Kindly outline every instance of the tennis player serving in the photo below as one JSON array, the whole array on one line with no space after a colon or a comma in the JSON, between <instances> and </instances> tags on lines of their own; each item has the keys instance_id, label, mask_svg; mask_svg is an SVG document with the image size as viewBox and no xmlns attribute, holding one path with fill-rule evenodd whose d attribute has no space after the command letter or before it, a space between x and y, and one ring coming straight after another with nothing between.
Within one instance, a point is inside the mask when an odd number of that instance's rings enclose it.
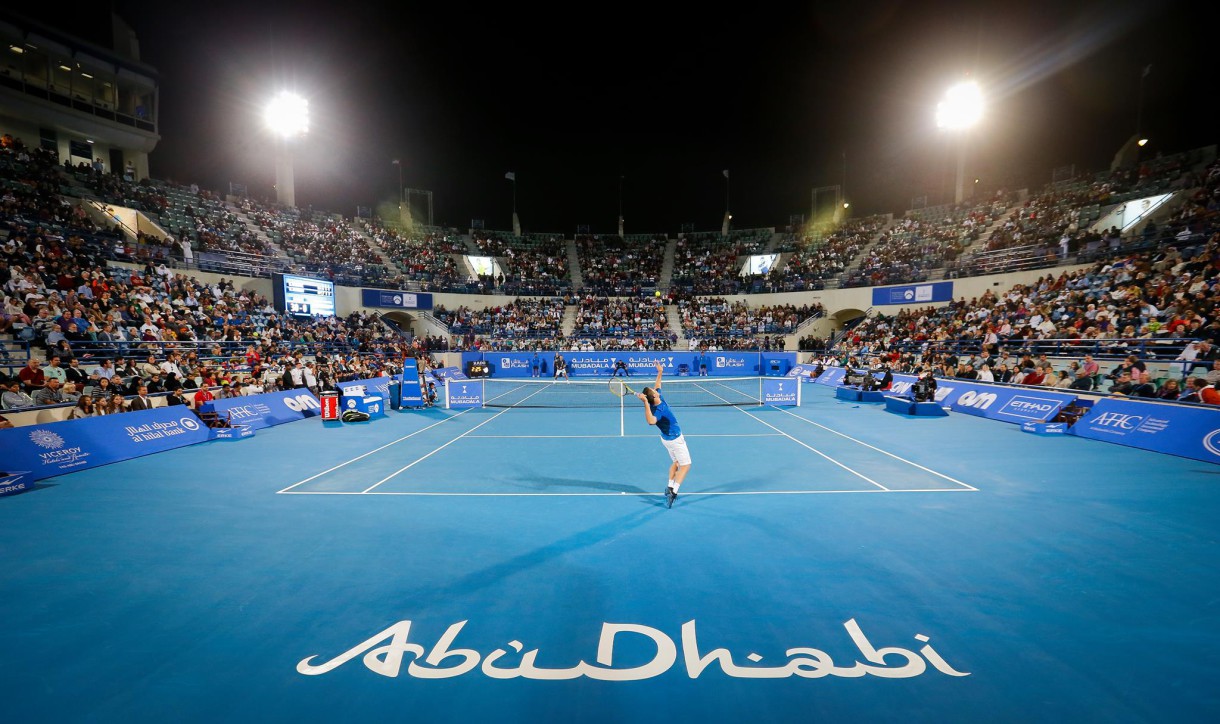
<instances>
[{"instance_id":1,"label":"tennis player serving","mask_svg":"<svg viewBox=\"0 0 1220 724\"><path fill-rule=\"evenodd\" d=\"M653 389L647 387L635 395L645 403L645 414L648 424L656 426L661 435L662 443L671 457L666 494L667 507L671 508L678 495L678 490L691 466L691 461L688 449L677 420L673 412L660 394L664 368L659 361L654 364L658 372Z\"/></svg>"}]
</instances>

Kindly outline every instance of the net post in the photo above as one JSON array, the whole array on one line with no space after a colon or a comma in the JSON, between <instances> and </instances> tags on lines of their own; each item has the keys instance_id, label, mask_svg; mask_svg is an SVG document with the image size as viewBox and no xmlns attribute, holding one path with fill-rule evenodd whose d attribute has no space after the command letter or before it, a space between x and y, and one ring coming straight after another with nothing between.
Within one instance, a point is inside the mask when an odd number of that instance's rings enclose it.
<instances>
[{"instance_id":1,"label":"net post","mask_svg":"<svg viewBox=\"0 0 1220 724\"><path fill-rule=\"evenodd\" d=\"M450 410L450 379L446 375L445 382L445 408Z\"/></svg>"}]
</instances>

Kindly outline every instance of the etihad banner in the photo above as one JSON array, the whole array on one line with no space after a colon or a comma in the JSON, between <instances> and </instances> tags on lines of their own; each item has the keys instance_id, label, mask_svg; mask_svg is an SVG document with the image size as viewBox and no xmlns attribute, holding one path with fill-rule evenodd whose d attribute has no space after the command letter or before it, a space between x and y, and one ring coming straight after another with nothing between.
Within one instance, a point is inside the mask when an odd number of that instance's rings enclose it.
<instances>
[{"instance_id":1,"label":"etihad banner","mask_svg":"<svg viewBox=\"0 0 1220 724\"><path fill-rule=\"evenodd\" d=\"M206 405L223 417L227 417L232 425L247 425L254 429L259 429L299 420L320 414L321 408L319 401L307 389L302 388L276 392L214 400Z\"/></svg>"},{"instance_id":2,"label":"etihad banner","mask_svg":"<svg viewBox=\"0 0 1220 724\"><path fill-rule=\"evenodd\" d=\"M629 375L647 378L656 376L655 363L659 361L664 367L665 376L698 376L700 366L705 364L708 376L756 376L773 370L772 360L777 361L775 373L784 374L796 363L796 353L784 352L761 353L757 352L662 352L601 351L597 352L561 352L571 377L609 376L619 360L625 362ZM499 378L529 377L533 375L534 352L487 352L479 355L491 366L492 376ZM550 377L553 373L554 352L539 353L542 369L541 374ZM463 353L463 364L470 360Z\"/></svg>"},{"instance_id":3,"label":"etihad banner","mask_svg":"<svg viewBox=\"0 0 1220 724\"><path fill-rule=\"evenodd\" d=\"M1116 399L1101 399L1078 421L1070 428L1069 434L1214 463L1220 463L1220 409L1189 405L1179 405Z\"/></svg>"},{"instance_id":4,"label":"etihad banner","mask_svg":"<svg viewBox=\"0 0 1220 724\"><path fill-rule=\"evenodd\" d=\"M5 484L12 485L78 471L146 455L157 453L209 440L209 430L187 406L169 406L98 417L64 421L41 425L0 429L0 450L4 451L3 465L7 472L24 471L23 477Z\"/></svg>"},{"instance_id":5,"label":"etihad banner","mask_svg":"<svg viewBox=\"0 0 1220 724\"><path fill-rule=\"evenodd\" d=\"M955 411L995 420L1017 424L1046 421L1055 416L1061 408L1075 401L1078 395L1050 388L993 385L949 378L937 378L936 402ZM914 375L895 374L893 385L887 394L899 397L913 397L912 388L917 379ZM841 368L828 368L816 381L822 384L837 386L842 382L846 372Z\"/></svg>"}]
</instances>

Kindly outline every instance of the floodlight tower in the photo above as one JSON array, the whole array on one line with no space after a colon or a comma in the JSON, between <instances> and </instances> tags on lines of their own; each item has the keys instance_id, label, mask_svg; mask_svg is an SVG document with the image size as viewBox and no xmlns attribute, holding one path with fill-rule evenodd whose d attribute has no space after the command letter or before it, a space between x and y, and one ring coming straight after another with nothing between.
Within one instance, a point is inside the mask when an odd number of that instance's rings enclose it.
<instances>
[{"instance_id":1,"label":"floodlight tower","mask_svg":"<svg viewBox=\"0 0 1220 724\"><path fill-rule=\"evenodd\" d=\"M276 180L277 202L287 206L295 206L295 197L292 150L294 141L307 133L309 120L308 113L308 101L294 93L282 91L269 101L264 114L264 119L268 128L276 137L277 142L276 165Z\"/></svg>"},{"instance_id":2,"label":"floodlight tower","mask_svg":"<svg viewBox=\"0 0 1220 724\"><path fill-rule=\"evenodd\" d=\"M943 100L937 106L936 121L939 128L955 134L957 146L957 165L955 195L955 203L961 203L965 195L965 179L966 151L968 132L982 119L983 109L983 98L981 90L972 80L953 85L947 90Z\"/></svg>"}]
</instances>

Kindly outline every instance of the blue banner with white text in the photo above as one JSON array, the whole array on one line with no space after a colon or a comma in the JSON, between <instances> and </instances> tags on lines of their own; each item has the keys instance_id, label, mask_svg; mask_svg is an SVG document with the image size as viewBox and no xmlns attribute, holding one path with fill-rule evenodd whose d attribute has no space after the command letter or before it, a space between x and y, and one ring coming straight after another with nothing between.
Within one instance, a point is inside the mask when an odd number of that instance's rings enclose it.
<instances>
[{"instance_id":1,"label":"blue banner with white text","mask_svg":"<svg viewBox=\"0 0 1220 724\"><path fill-rule=\"evenodd\" d=\"M785 375L796 363L797 354L793 352L708 352L701 355L697 352L598 351L594 352L560 352L572 377L609 376L619 361L625 362L627 375L649 378L656 375L655 363L661 362L666 376L695 376L699 374L701 364L705 364L708 376L730 376ZM485 352L480 355L490 365L492 377L532 377L535 357L534 352ZM540 360L548 371L553 367L554 351L539 354ZM463 364L479 357L463 353Z\"/></svg>"},{"instance_id":2,"label":"blue banner with white text","mask_svg":"<svg viewBox=\"0 0 1220 724\"><path fill-rule=\"evenodd\" d=\"M206 441L210 431L188 407L178 405L77 420L60 421L48 424L0 429L0 449L3 453L3 465L7 471L27 471L21 480L26 482L78 471Z\"/></svg>"},{"instance_id":3,"label":"blue banner with white text","mask_svg":"<svg viewBox=\"0 0 1220 724\"><path fill-rule=\"evenodd\" d=\"M781 378L769 378L762 381L762 401L763 405L784 406L800 406L800 381L793 377L783 377Z\"/></svg>"},{"instance_id":4,"label":"blue banner with white text","mask_svg":"<svg viewBox=\"0 0 1220 724\"><path fill-rule=\"evenodd\" d=\"M227 417L231 424L249 425L256 430L302 419L320 414L320 403L307 389L293 389L276 392L214 400L206 404L202 409L218 412L222 418Z\"/></svg>"},{"instance_id":5,"label":"blue banner with white text","mask_svg":"<svg viewBox=\"0 0 1220 724\"><path fill-rule=\"evenodd\" d=\"M1069 434L1214 463L1220 463L1220 409L1200 406L1164 404L1107 398L1099 400L1087 413L1070 428Z\"/></svg>"},{"instance_id":6,"label":"blue banner with white text","mask_svg":"<svg viewBox=\"0 0 1220 724\"><path fill-rule=\"evenodd\" d=\"M953 301L953 281L944 282L932 282L920 284L885 287L877 287L873 289L873 306L918 304Z\"/></svg>"},{"instance_id":7,"label":"blue banner with white text","mask_svg":"<svg viewBox=\"0 0 1220 724\"><path fill-rule=\"evenodd\" d=\"M350 388L360 386L364 387L366 394L373 396L379 396L388 401L390 398L389 385L392 379L384 377L371 378L354 380L336 383L336 388L343 394ZM418 388L418 381L416 385Z\"/></svg>"},{"instance_id":8,"label":"blue banner with white text","mask_svg":"<svg viewBox=\"0 0 1220 724\"><path fill-rule=\"evenodd\" d=\"M415 309L430 310L433 306L432 294L428 293L420 293L397 290L366 289L362 289L362 303L364 307L399 309Z\"/></svg>"},{"instance_id":9,"label":"blue banner with white text","mask_svg":"<svg viewBox=\"0 0 1220 724\"><path fill-rule=\"evenodd\" d=\"M483 407L484 401L484 385L482 380L451 380L446 381L446 407L453 409L461 409Z\"/></svg>"}]
</instances>

